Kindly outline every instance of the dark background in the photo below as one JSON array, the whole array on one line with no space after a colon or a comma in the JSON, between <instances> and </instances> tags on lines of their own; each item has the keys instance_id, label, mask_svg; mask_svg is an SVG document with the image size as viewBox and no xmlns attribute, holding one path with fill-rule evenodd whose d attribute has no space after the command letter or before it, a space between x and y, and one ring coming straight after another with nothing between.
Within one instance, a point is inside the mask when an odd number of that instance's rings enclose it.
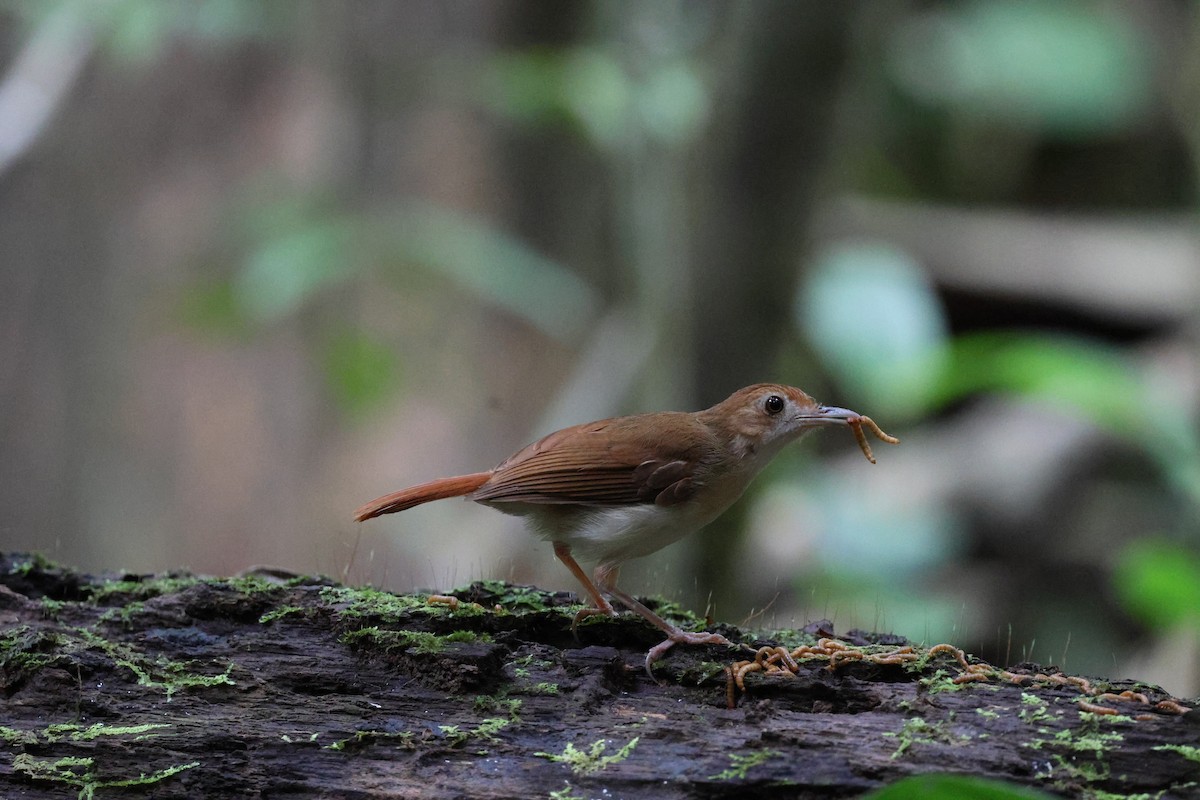
<instances>
[{"instance_id":1,"label":"dark background","mask_svg":"<svg viewBox=\"0 0 1200 800\"><path fill-rule=\"evenodd\" d=\"M383 492L433 477L488 468L531 439L565 424L634 411L703 408L750 381L779 380L872 416L904 442L864 462L849 436L829 431L789 450L717 525L625 570L628 591L661 593L720 619L784 627L817 618L959 644L1001 663L1029 657L1074 671L1157 680L1180 695L1200 692L1200 443L1196 433L1200 233L1196 227L1200 100L1200 8L1189 2L1108 3L1063 1L878 3L122 0L103 2L0 3L0 549L29 549L86 569L235 571L264 563L398 589L445 589L481 576L577 588L520 522L466 503L442 502L361 528L348 521L354 507Z\"/></svg>"}]
</instances>

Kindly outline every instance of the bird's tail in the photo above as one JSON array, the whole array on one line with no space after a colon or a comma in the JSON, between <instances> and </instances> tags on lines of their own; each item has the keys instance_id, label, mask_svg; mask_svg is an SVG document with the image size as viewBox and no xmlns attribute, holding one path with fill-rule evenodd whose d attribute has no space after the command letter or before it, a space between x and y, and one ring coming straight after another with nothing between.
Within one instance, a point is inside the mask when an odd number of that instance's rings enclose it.
<instances>
[{"instance_id":1,"label":"bird's tail","mask_svg":"<svg viewBox=\"0 0 1200 800\"><path fill-rule=\"evenodd\" d=\"M476 490L492 476L490 471L440 479L387 494L369 502L357 509L354 516L355 520L360 522L386 514L402 511L427 502L453 497L467 495Z\"/></svg>"}]
</instances>

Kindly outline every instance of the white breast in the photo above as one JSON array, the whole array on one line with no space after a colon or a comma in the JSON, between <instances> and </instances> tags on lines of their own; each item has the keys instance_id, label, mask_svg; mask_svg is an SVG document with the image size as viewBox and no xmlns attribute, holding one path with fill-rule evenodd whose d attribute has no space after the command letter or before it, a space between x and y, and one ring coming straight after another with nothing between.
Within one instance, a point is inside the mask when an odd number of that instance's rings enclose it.
<instances>
[{"instance_id":1,"label":"white breast","mask_svg":"<svg viewBox=\"0 0 1200 800\"><path fill-rule=\"evenodd\" d=\"M586 561L599 564L618 564L627 560L647 555L675 542L710 522L716 515L703 516L697 507L685 503L679 506L665 508L654 505L624 506L606 508L594 507L579 510L568 525L562 525L559 519L547 519L536 513L529 516L535 532L542 538L567 544L576 555Z\"/></svg>"},{"instance_id":2,"label":"white breast","mask_svg":"<svg viewBox=\"0 0 1200 800\"><path fill-rule=\"evenodd\" d=\"M655 552L710 523L735 501L748 481L734 481L723 484L726 491L718 495L710 491L705 506L692 501L666 507L649 504L622 506L587 506L500 502L484 504L501 511L525 517L534 533L545 540L565 543L579 560L596 564L614 565Z\"/></svg>"}]
</instances>

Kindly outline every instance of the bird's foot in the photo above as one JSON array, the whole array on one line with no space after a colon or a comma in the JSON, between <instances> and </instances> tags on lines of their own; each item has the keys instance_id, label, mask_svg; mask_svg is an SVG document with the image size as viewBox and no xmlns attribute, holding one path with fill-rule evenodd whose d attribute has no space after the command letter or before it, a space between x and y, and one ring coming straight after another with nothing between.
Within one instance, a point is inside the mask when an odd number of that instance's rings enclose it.
<instances>
[{"instance_id":1,"label":"bird's foot","mask_svg":"<svg viewBox=\"0 0 1200 800\"><path fill-rule=\"evenodd\" d=\"M721 645L733 648L744 647L744 645L738 645L719 634L702 632L687 632L676 628L668 633L668 638L650 649L647 654L645 664L647 673L653 680L657 680L654 676L652 670L652 664L660 658L676 644L693 645Z\"/></svg>"},{"instance_id":2,"label":"bird's foot","mask_svg":"<svg viewBox=\"0 0 1200 800\"><path fill-rule=\"evenodd\" d=\"M613 617L617 616L616 610L610 605L606 607L586 607L577 612L574 617L571 626L571 631L574 637L578 640L578 626L581 621L589 617L599 615Z\"/></svg>"}]
</instances>

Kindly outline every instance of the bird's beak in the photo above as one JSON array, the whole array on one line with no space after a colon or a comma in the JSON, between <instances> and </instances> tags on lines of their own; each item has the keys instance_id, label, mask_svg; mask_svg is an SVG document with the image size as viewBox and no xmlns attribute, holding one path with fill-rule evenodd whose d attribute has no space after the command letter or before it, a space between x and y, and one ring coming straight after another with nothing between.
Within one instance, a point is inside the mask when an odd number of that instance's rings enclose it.
<instances>
[{"instance_id":1,"label":"bird's beak","mask_svg":"<svg viewBox=\"0 0 1200 800\"><path fill-rule=\"evenodd\" d=\"M851 410L837 407L823 406L818 406L813 413L798 415L797 420L805 424L814 426L823 425L847 425L861 418L860 414Z\"/></svg>"}]
</instances>

